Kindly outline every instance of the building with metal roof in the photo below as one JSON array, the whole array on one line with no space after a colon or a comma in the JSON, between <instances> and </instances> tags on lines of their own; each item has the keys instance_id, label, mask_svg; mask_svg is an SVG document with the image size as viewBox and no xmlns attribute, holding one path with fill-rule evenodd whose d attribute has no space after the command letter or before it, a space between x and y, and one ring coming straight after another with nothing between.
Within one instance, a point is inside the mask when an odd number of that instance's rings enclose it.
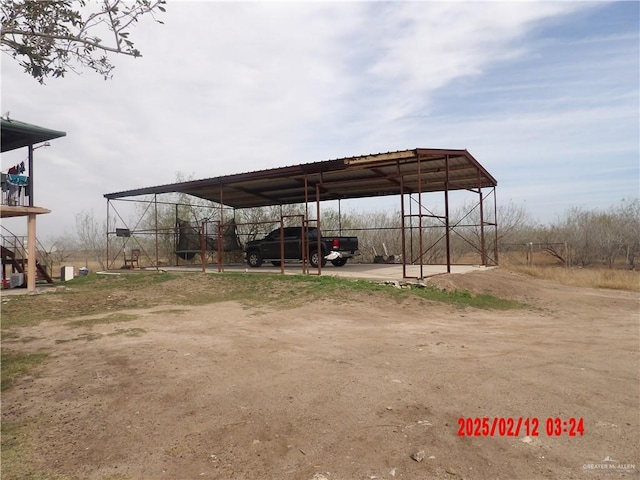
<instances>
[{"instance_id":1,"label":"building with metal roof","mask_svg":"<svg viewBox=\"0 0 640 480\"><path fill-rule=\"evenodd\" d=\"M28 220L26 258L20 258L22 264L27 263L26 282L29 291L35 291L37 262L36 257L36 216L42 214L48 214L51 210L35 205L35 182L34 155L35 145L65 136L66 132L54 130L31 124L7 118L0 118L1 144L1 151L5 152L27 147L28 151L28 163L24 168L24 172L8 173L2 173L2 200L0 204L0 217L5 218L26 216ZM5 264L11 258L14 265L16 264L15 252L11 251L2 245L3 279L5 274ZM45 275L50 275L50 272L41 272Z\"/></svg>"},{"instance_id":2,"label":"building with metal roof","mask_svg":"<svg viewBox=\"0 0 640 480\"><path fill-rule=\"evenodd\" d=\"M420 229L422 218L427 215L421 214L422 194L434 192L444 192L445 211L449 211L449 191L464 190L478 193L481 212L482 252L482 263L486 265L488 260L484 243L484 226L497 226L494 210L492 221L485 221L482 207L484 200L483 189L490 189L495 196L496 179L466 150L453 150L417 148L405 150L343 158L222 176L198 180L146 187L106 194L108 209L111 201L131 197L172 193L182 193L215 202L221 206L220 219L224 216L222 208L226 206L236 209L276 205L320 203L324 201L386 196L400 196L403 225L406 219L416 217ZM418 197L419 213L405 212L405 196ZM443 219L447 234L447 252L449 251L449 219L447 214ZM321 223L319 206L317 209L317 224ZM447 253L447 264L450 270L451 260ZM497 250L492 261L497 262ZM403 226L402 233L404 239L405 231Z\"/></svg>"}]
</instances>

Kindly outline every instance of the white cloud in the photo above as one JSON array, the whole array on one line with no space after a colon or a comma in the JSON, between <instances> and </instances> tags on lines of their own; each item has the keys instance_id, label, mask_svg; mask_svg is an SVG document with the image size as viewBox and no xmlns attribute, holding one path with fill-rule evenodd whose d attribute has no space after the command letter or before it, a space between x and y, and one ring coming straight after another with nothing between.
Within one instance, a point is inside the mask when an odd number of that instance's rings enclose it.
<instances>
[{"instance_id":1,"label":"white cloud","mask_svg":"<svg viewBox=\"0 0 640 480\"><path fill-rule=\"evenodd\" d=\"M385 92L384 103L394 105L396 110L389 113L400 117L415 108L416 103L426 103L434 92L459 78L479 75L493 64L522 55L527 51L520 41L531 23L546 18L568 13L576 8L576 4L542 3L507 3L479 2L475 3L449 2L401 3L399 7L392 9L386 17L388 35L380 49L381 54L370 70L376 81L383 84ZM388 88L390 81L396 86L392 89Z\"/></svg>"},{"instance_id":2,"label":"white cloud","mask_svg":"<svg viewBox=\"0 0 640 480\"><path fill-rule=\"evenodd\" d=\"M510 177L513 157L519 159L518 169L533 177L540 165L552 165L557 156L572 164L597 155L637 153L638 101L637 80L620 81L621 75L638 70L637 31L601 31L600 25L587 34L543 37L543 29L575 24L589 14L612 5L569 2L400 2L396 3L344 2L297 3L171 2L161 25L145 20L130 33L143 58L115 57L115 79L105 82L91 72L50 81L44 88L26 76L6 54L2 60L2 111L11 110L13 118L67 131L68 136L37 152L38 184L38 198L54 212L41 222L52 232L73 224L73 215L83 209L105 210L103 193L172 182L178 170L200 178L360 154L416 147L468 148L500 181ZM3 169L21 154L3 155ZM561 171L558 176L570 182L569 173Z\"/></svg>"}]
</instances>

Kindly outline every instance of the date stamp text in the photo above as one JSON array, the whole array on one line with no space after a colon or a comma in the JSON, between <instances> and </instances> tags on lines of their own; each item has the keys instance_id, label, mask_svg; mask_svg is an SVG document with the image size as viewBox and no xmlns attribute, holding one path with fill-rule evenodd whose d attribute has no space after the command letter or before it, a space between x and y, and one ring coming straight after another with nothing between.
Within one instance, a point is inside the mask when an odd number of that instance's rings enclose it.
<instances>
[{"instance_id":1,"label":"date stamp text","mask_svg":"<svg viewBox=\"0 0 640 480\"><path fill-rule=\"evenodd\" d=\"M459 417L458 422L458 436L478 437L503 436L514 437L525 436L536 437L542 434L551 437L567 436L569 437L584 436L584 418L571 418L549 417L543 420L536 417Z\"/></svg>"}]
</instances>

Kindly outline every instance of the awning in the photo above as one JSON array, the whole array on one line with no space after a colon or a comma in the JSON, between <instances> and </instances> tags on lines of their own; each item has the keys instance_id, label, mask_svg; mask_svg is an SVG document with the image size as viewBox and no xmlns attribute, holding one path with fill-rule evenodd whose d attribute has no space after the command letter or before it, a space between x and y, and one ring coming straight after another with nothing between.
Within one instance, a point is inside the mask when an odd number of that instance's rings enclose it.
<instances>
[{"instance_id":1,"label":"awning","mask_svg":"<svg viewBox=\"0 0 640 480\"><path fill-rule=\"evenodd\" d=\"M66 136L66 132L54 130L10 119L1 118L1 152L13 150L27 146Z\"/></svg>"}]
</instances>

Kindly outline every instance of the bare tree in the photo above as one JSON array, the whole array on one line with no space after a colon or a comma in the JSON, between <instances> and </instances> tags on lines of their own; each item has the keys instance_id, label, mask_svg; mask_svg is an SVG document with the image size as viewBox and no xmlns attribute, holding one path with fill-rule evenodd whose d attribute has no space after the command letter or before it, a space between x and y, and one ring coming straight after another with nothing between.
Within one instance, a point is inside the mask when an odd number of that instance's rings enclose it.
<instances>
[{"instance_id":1,"label":"bare tree","mask_svg":"<svg viewBox=\"0 0 640 480\"><path fill-rule=\"evenodd\" d=\"M640 251L640 199L623 200L620 205L611 207L607 211L589 210L582 207L573 207L569 209L555 222L538 230L538 236L531 236L535 241L546 242L550 245L547 249L548 253L554 254L552 245L563 247L557 247L558 251L564 250L564 244L568 246L571 263L584 267L599 264L612 268L623 258L630 269L635 268L635 259ZM560 258L559 252L555 252L556 257Z\"/></svg>"},{"instance_id":2,"label":"bare tree","mask_svg":"<svg viewBox=\"0 0 640 480\"><path fill-rule=\"evenodd\" d=\"M97 262L103 271L105 267L104 261L106 253L106 224L98 222L95 217L93 210L89 211L83 211L75 215L76 227L76 232L78 239L78 246L87 253L88 258Z\"/></svg>"},{"instance_id":3,"label":"bare tree","mask_svg":"<svg viewBox=\"0 0 640 480\"><path fill-rule=\"evenodd\" d=\"M621 204L615 209L620 238L622 244L622 248L626 263L629 269L635 269L635 259L640 253L640 197L632 200L622 200Z\"/></svg>"},{"instance_id":4,"label":"bare tree","mask_svg":"<svg viewBox=\"0 0 640 480\"><path fill-rule=\"evenodd\" d=\"M72 258L74 253L78 248L76 239L69 235L62 235L54 238L49 242L50 247L48 249L47 254L51 259L54 262L61 264Z\"/></svg>"},{"instance_id":5,"label":"bare tree","mask_svg":"<svg viewBox=\"0 0 640 480\"><path fill-rule=\"evenodd\" d=\"M166 0L104 0L97 2L89 2L85 0L3 0L0 10L1 17L0 43L3 50L19 62L26 72L42 83L49 77L63 77L69 69L74 71L74 63L92 69L106 79L111 77L114 68L107 55L113 53L140 58L141 54L129 36L131 27L144 15L152 16L156 22L163 23L154 16L157 11L164 12Z\"/></svg>"},{"instance_id":6,"label":"bare tree","mask_svg":"<svg viewBox=\"0 0 640 480\"><path fill-rule=\"evenodd\" d=\"M276 228L280 226L280 218L292 216L305 215L305 206L302 204L290 204L291 205L257 207L241 209L234 211L234 217L238 225L238 232L244 243L258 238ZM295 226L300 225L299 219L285 219L285 226Z\"/></svg>"},{"instance_id":7,"label":"bare tree","mask_svg":"<svg viewBox=\"0 0 640 480\"><path fill-rule=\"evenodd\" d=\"M497 239L493 215L494 207L493 202L484 200L483 222L480 221L480 206L478 202L468 203L462 203L450 216L452 247L454 259L473 252L481 252L482 238L484 233L485 251L492 252L496 242L500 245L523 242L526 237L525 233L531 229L532 221L528 212L524 206L511 201L497 206Z\"/></svg>"}]
</instances>

